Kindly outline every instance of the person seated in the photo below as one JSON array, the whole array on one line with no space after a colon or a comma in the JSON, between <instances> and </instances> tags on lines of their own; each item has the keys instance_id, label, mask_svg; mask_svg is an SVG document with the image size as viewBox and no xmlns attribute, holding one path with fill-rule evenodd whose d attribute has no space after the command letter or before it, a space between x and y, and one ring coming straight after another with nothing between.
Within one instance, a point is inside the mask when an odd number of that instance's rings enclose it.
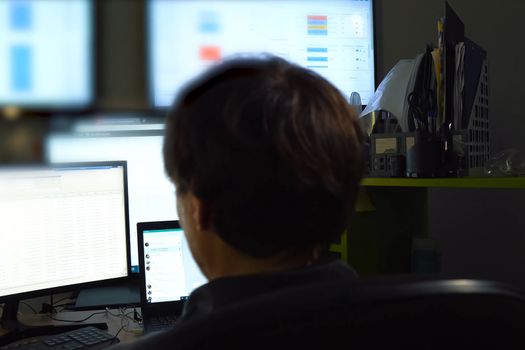
<instances>
[{"instance_id":1,"label":"person seated","mask_svg":"<svg viewBox=\"0 0 525 350\"><path fill-rule=\"evenodd\" d=\"M178 323L172 329L143 337L127 346L131 348L175 348L189 338L196 339L207 331L206 319L217 320L216 325L227 325L232 315L258 305L276 305L271 318L277 321L290 303L280 301L281 296L288 294L309 298L309 290L329 290L339 283L355 283L358 277L350 265L329 256L329 244L337 241L350 222L353 214L359 185L364 169L362 150L363 136L354 110L339 90L319 74L272 55L232 58L214 66L188 84L175 101L167 116L163 152L166 172L175 185L178 214L191 251L208 282L190 294ZM244 318L242 323L250 323L250 318Z\"/></svg>"}]
</instances>

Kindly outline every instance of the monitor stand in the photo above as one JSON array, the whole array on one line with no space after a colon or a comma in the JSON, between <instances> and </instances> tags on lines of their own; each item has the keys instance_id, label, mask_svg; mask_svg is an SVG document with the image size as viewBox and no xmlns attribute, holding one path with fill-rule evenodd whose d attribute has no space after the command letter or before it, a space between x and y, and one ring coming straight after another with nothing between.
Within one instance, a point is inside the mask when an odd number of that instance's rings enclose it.
<instances>
[{"instance_id":1,"label":"monitor stand","mask_svg":"<svg viewBox=\"0 0 525 350\"><path fill-rule=\"evenodd\" d=\"M131 307L138 306L140 302L140 292L138 280L136 281L130 280L132 281L121 282L113 285L94 288L84 289L79 291L74 305L72 309L77 311L84 310L97 310L104 309L107 307L111 308L118 307Z\"/></svg>"},{"instance_id":2,"label":"monitor stand","mask_svg":"<svg viewBox=\"0 0 525 350\"><path fill-rule=\"evenodd\" d=\"M106 322L98 323L82 323L62 325L40 325L30 326L24 324L18 320L18 309L20 302L19 300L11 300L4 303L3 311L0 320L0 326L4 331L0 338L0 346L6 345L18 340L40 336L57 334L77 329L88 326L93 326L107 331L108 327Z\"/></svg>"}]
</instances>

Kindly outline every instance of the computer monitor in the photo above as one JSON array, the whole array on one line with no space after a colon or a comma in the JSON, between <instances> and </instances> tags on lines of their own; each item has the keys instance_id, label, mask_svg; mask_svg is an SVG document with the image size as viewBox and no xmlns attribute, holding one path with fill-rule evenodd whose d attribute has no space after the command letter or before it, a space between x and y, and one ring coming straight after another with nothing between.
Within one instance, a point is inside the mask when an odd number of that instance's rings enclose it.
<instances>
[{"instance_id":1,"label":"computer monitor","mask_svg":"<svg viewBox=\"0 0 525 350\"><path fill-rule=\"evenodd\" d=\"M93 63L94 59L93 48L93 0L2 0L0 6L0 78L0 107L13 106L22 109L41 109L48 110L87 108L93 101Z\"/></svg>"},{"instance_id":2,"label":"computer monitor","mask_svg":"<svg viewBox=\"0 0 525 350\"><path fill-rule=\"evenodd\" d=\"M162 155L162 146L164 134L164 127L163 118L151 116L121 113L102 116L92 116L88 119L74 121L64 117L66 125L52 130L45 142L45 157L51 162L107 161L116 160L126 160L128 167L129 198L130 241L131 273L138 277L139 267L137 240L137 223L148 221L165 221L178 219L176 207L175 188L165 173Z\"/></svg>"},{"instance_id":3,"label":"computer monitor","mask_svg":"<svg viewBox=\"0 0 525 350\"><path fill-rule=\"evenodd\" d=\"M98 162L94 163L62 164L35 166L0 167L0 243L0 303L5 303L1 321L2 327L16 333L21 327L17 320L17 309L20 300L65 291L71 291L83 287L123 280L129 277L129 251L126 162Z\"/></svg>"},{"instance_id":4,"label":"computer monitor","mask_svg":"<svg viewBox=\"0 0 525 350\"><path fill-rule=\"evenodd\" d=\"M353 92L358 92L365 106L375 90L374 17L373 0L282 0L278 1L258 0L237 1L233 0L210 0L206 1L184 0L148 0L148 37L150 98L153 107L161 109L170 106L182 86L207 67L230 56L238 54L268 53L276 55L315 71L329 80L345 95L349 98Z\"/></svg>"}]
</instances>

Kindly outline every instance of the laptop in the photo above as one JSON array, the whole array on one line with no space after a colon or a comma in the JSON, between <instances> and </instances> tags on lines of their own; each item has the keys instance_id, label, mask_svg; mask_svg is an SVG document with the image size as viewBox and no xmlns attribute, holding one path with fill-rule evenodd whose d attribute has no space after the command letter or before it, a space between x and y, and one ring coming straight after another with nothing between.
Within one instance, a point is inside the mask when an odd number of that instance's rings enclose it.
<instances>
[{"instance_id":1,"label":"laptop","mask_svg":"<svg viewBox=\"0 0 525 350\"><path fill-rule=\"evenodd\" d=\"M178 221L157 221L153 222L137 222L137 229L140 277L141 282L140 291L140 301L144 330L144 334L162 330L172 326L181 314L184 303L190 293L196 288L207 282L207 280L198 267L192 256L183 231Z\"/></svg>"}]
</instances>

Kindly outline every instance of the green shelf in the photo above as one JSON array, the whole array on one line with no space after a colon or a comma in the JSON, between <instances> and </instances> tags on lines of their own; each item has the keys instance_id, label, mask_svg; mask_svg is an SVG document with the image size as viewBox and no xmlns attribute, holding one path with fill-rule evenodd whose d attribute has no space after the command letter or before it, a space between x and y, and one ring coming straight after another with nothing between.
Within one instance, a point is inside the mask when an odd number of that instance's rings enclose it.
<instances>
[{"instance_id":1,"label":"green shelf","mask_svg":"<svg viewBox=\"0 0 525 350\"><path fill-rule=\"evenodd\" d=\"M391 178L365 177L361 183L362 186L371 187L415 187L438 188L478 188L521 189L525 189L525 177L473 177L451 178Z\"/></svg>"},{"instance_id":2,"label":"green shelf","mask_svg":"<svg viewBox=\"0 0 525 350\"><path fill-rule=\"evenodd\" d=\"M472 177L450 178L392 178L366 177L362 180L356 205L356 214L347 230L343 235L340 242L331 246L332 251L340 254L341 258L349 263L363 276L370 276L397 273L407 273L412 271L411 253L413 237L422 238L428 236L428 190L432 188L483 189L525 189L525 176L522 177Z\"/></svg>"}]
</instances>

